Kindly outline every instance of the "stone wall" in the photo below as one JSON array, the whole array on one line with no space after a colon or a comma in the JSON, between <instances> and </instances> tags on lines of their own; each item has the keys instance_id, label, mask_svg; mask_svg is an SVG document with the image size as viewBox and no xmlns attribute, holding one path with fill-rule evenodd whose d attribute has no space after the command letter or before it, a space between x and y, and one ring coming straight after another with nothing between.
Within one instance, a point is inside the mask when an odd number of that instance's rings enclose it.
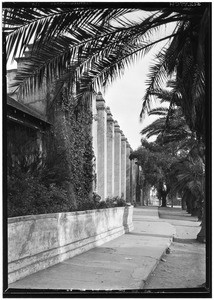
<instances>
[{"instance_id":1,"label":"stone wall","mask_svg":"<svg viewBox=\"0 0 214 300\"><path fill-rule=\"evenodd\" d=\"M105 209L78 212L62 213L17 217L8 219L8 281L11 283L26 276L84 252L94 247L102 244L132 230L133 228L132 219L133 209L132 205L127 207L121 207Z\"/></svg>"}]
</instances>

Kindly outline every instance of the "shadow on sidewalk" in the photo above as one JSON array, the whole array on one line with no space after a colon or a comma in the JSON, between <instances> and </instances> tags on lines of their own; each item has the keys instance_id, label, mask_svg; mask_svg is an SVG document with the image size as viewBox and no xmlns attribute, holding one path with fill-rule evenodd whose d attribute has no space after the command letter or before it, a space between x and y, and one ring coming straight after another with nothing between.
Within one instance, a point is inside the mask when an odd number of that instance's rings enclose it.
<instances>
[{"instance_id":1,"label":"shadow on sidewalk","mask_svg":"<svg viewBox=\"0 0 214 300\"><path fill-rule=\"evenodd\" d=\"M158 234L144 233L134 233L136 232L132 233L134 232L130 232L126 234L130 235L134 235L143 236L158 237L167 238L171 237L171 235L162 235Z\"/></svg>"},{"instance_id":2,"label":"shadow on sidewalk","mask_svg":"<svg viewBox=\"0 0 214 300\"><path fill-rule=\"evenodd\" d=\"M180 208L164 207L159 207L158 210L159 215L160 219L175 220L193 222L197 222L198 218L199 217L193 216Z\"/></svg>"},{"instance_id":3,"label":"shadow on sidewalk","mask_svg":"<svg viewBox=\"0 0 214 300\"><path fill-rule=\"evenodd\" d=\"M133 222L136 222L134 221L139 222L146 222L144 221L149 222L160 222L160 219L155 219L157 218L151 219L147 218L141 219L143 218L137 218L133 217Z\"/></svg>"},{"instance_id":4,"label":"shadow on sidewalk","mask_svg":"<svg viewBox=\"0 0 214 300\"><path fill-rule=\"evenodd\" d=\"M186 227L195 228L196 227L200 227L200 226L200 222L196 221L194 221L199 223L198 225L196 225L192 224L194 225L186 225L185 223L185 228ZM176 224L176 226L177 226L180 227L178 226L182 227L184 226L183 224Z\"/></svg>"},{"instance_id":5,"label":"shadow on sidewalk","mask_svg":"<svg viewBox=\"0 0 214 300\"><path fill-rule=\"evenodd\" d=\"M200 243L195 239L183 239L174 237L173 240L173 242L187 244Z\"/></svg>"}]
</instances>

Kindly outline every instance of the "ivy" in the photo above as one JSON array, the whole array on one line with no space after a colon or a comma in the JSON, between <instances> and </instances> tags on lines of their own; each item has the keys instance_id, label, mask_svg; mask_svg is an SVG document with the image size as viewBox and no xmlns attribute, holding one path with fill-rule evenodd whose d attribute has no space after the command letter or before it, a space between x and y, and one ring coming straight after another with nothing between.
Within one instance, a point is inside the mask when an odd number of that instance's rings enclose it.
<instances>
[{"instance_id":1,"label":"ivy","mask_svg":"<svg viewBox=\"0 0 214 300\"><path fill-rule=\"evenodd\" d=\"M92 161L94 156L92 146L92 136L91 132L92 120L92 113L89 99L84 99L80 102L76 102L72 95L68 94L64 91L60 99L56 103L54 113L55 114L52 133L52 146L54 143L54 147L48 151L50 157L53 152L62 158L60 165L58 167L59 169L63 168L69 179L62 178L61 182L67 189L72 203L76 209L87 207L87 203L92 201L91 197L92 197L93 171Z\"/></svg>"},{"instance_id":2,"label":"ivy","mask_svg":"<svg viewBox=\"0 0 214 300\"><path fill-rule=\"evenodd\" d=\"M30 149L27 142L28 147L23 147L23 137L28 141L26 134L21 129L18 133L17 140L22 146L17 148L17 141L14 145L15 149L20 150L18 154L16 152L16 160L12 159L8 171L8 216L11 217L19 215L47 213L67 211L83 210L96 208L92 193L93 175L93 168L92 163L93 159L92 136L91 132L92 118L90 99L83 99L77 103L75 99L64 91L51 105L48 98L47 105L48 117L52 124L50 131L46 132L43 147L42 153L39 153L39 149L33 143ZM41 157L43 158L41 163Z\"/></svg>"}]
</instances>

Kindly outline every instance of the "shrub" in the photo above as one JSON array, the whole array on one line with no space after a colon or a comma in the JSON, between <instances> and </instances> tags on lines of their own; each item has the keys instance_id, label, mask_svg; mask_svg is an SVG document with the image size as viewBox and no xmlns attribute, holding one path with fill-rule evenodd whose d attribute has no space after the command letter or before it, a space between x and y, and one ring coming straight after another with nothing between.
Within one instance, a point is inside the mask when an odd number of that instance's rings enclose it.
<instances>
[{"instance_id":1,"label":"shrub","mask_svg":"<svg viewBox=\"0 0 214 300\"><path fill-rule=\"evenodd\" d=\"M104 201L100 201L97 208L102 208L119 207L126 206L126 201L123 199L119 197L109 197Z\"/></svg>"},{"instance_id":2,"label":"shrub","mask_svg":"<svg viewBox=\"0 0 214 300\"><path fill-rule=\"evenodd\" d=\"M126 204L124 199L117 197L112 198L108 197L105 201L101 201L101 197L97 193L93 192L91 196L92 197L84 198L75 205L73 200L68 192L68 189L60 182L56 184L52 182L49 176L47 176L45 181L44 175L52 174L50 167L48 173L46 168L40 172L33 173L28 170L28 172L23 172L19 165L16 165L8 177L8 217L12 217L35 214L42 214L62 212L78 211L109 208L114 207L125 206Z\"/></svg>"},{"instance_id":3,"label":"shrub","mask_svg":"<svg viewBox=\"0 0 214 300\"><path fill-rule=\"evenodd\" d=\"M93 192L92 197L92 198L86 201L81 201L83 202L79 203L77 211L78 210L87 210L98 209L102 209L116 207L123 207L127 205L127 204L125 200L119 197L109 197L105 199L107 200L101 200L101 198L97 193Z\"/></svg>"},{"instance_id":4,"label":"shrub","mask_svg":"<svg viewBox=\"0 0 214 300\"><path fill-rule=\"evenodd\" d=\"M96 208L99 209L108 208L109 207L107 203L105 203L107 202L103 200L101 201L100 201Z\"/></svg>"},{"instance_id":5,"label":"shrub","mask_svg":"<svg viewBox=\"0 0 214 300\"><path fill-rule=\"evenodd\" d=\"M115 198L114 202L116 202L115 206L121 207L122 205L122 207L127 205L126 201L122 198L116 197Z\"/></svg>"},{"instance_id":6,"label":"shrub","mask_svg":"<svg viewBox=\"0 0 214 300\"><path fill-rule=\"evenodd\" d=\"M53 184L46 186L42 183L39 177L36 177L29 173L24 173L17 170L12 175L8 176L8 190L7 188L8 196L8 206L7 204L8 212L8 217L12 217L25 215L38 214L42 214L74 210L74 206L69 200L66 190L60 187Z\"/></svg>"}]
</instances>

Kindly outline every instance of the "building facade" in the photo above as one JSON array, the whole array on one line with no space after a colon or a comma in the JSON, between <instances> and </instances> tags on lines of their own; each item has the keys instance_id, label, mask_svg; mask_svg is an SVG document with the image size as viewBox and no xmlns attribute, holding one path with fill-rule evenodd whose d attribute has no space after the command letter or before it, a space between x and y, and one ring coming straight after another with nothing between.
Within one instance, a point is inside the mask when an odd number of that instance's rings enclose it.
<instances>
[{"instance_id":1,"label":"building facade","mask_svg":"<svg viewBox=\"0 0 214 300\"><path fill-rule=\"evenodd\" d=\"M92 97L91 106L93 117L91 132L92 136L92 144L94 155L93 163L94 173L94 178L93 191L95 192L104 200L109 197L117 197L122 198L128 202L133 203L135 202L135 191L136 171L132 161L130 161L129 156L132 150L130 145L127 139L123 133L118 123L112 116L110 108L106 106L106 102L100 92ZM54 101L54 97L55 97L50 88L43 84L38 91L38 93L31 95L24 95L19 99L11 86L15 78L17 70L10 70L7 75L7 80L8 86L7 93L13 103L18 103L27 109L35 112L36 116L40 116L41 121L47 121L48 102ZM26 54L26 57L17 59L17 69L24 65L28 58Z\"/></svg>"}]
</instances>

